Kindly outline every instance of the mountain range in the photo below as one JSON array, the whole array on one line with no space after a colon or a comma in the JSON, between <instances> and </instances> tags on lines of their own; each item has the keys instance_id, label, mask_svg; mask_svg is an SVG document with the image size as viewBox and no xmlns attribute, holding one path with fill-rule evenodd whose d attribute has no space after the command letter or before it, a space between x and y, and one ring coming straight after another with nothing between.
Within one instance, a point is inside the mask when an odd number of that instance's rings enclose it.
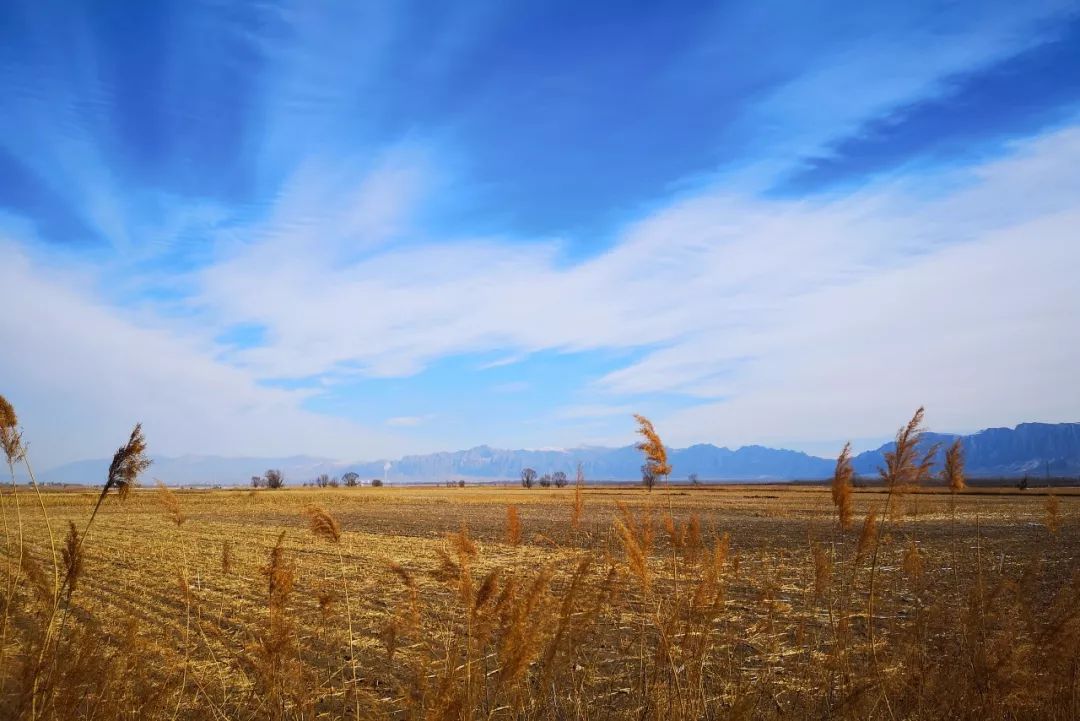
<instances>
[{"instance_id":1,"label":"mountain range","mask_svg":"<svg viewBox=\"0 0 1080 721\"><path fill-rule=\"evenodd\" d=\"M155 458L147 477L160 479L169 484L242 484L271 468L283 470L288 485L299 485L323 473L335 476L352 470L364 479L382 478L390 482L440 482L453 479L488 480L517 480L522 469L530 466L541 474L563 470L572 480L579 462L588 480L630 481L640 478L641 454L632 446L616 448L588 447L565 450L505 450L484 445L466 450L406 456L397 460L364 461L349 463L309 456L267 457L180 456ZM1012 428L992 428L961 437L969 477L1069 476L1080 476L1080 423L1024 423ZM835 460L813 456L802 452L751 445L734 450L709 444L669 450L673 481L683 481L693 472L704 481L814 480L828 478L833 471ZM109 464L106 458L67 463L39 475L43 482L100 483ZM875 477L892 443L859 454L852 460L855 471L863 477ZM948 444L959 436L953 434L925 433L921 442Z\"/></svg>"}]
</instances>

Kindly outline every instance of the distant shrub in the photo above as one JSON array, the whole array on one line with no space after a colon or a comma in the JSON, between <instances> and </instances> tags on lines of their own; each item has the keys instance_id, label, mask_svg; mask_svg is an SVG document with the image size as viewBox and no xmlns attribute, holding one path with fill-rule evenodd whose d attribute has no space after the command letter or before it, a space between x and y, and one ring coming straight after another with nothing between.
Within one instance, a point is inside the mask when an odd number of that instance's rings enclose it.
<instances>
[{"instance_id":1,"label":"distant shrub","mask_svg":"<svg viewBox=\"0 0 1080 721\"><path fill-rule=\"evenodd\" d=\"M377 478L372 480L370 485L373 487L382 487L384 482L380 479Z\"/></svg>"},{"instance_id":2,"label":"distant shrub","mask_svg":"<svg viewBox=\"0 0 1080 721\"><path fill-rule=\"evenodd\" d=\"M285 476L279 469L268 469L264 475L266 487L272 489L278 489L283 487L285 483Z\"/></svg>"}]
</instances>

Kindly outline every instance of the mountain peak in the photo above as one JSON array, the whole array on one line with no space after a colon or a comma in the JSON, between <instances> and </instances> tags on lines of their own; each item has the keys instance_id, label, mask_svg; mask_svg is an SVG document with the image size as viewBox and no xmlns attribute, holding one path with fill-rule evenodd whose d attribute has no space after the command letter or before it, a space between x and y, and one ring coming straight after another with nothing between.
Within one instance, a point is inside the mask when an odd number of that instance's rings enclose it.
<instances>
[{"instance_id":1,"label":"mountain peak","mask_svg":"<svg viewBox=\"0 0 1080 721\"><path fill-rule=\"evenodd\" d=\"M414 481L436 482L451 479L517 480L522 468L530 467L542 474L562 471L573 477L580 462L589 481L637 480L642 459L633 445L615 448L586 446L570 449L500 449L484 444L465 450L412 455L398 459L343 463L330 459L304 455L281 457L227 457L191 454L173 458L155 457L155 475L170 484L210 483L239 484L271 467L283 470L289 485L298 485L321 474L339 475L351 470L365 478L383 478L386 462L391 464L390 476L395 482ZM946 443L961 437L970 476L1014 476L1045 471L1057 476L1080 475L1080 423L1026 423L1010 428L990 428L965 436L928 432L926 441ZM796 451L753 444L732 449L700 442L686 448L669 448L673 480L683 480L692 472L704 480L756 481L761 480L824 479L831 475L835 461ZM68 464L42 474L43 480L54 482L99 483L109 463L104 458ZM883 454L892 447L891 443L857 455L852 463L858 473L873 474L884 464Z\"/></svg>"}]
</instances>

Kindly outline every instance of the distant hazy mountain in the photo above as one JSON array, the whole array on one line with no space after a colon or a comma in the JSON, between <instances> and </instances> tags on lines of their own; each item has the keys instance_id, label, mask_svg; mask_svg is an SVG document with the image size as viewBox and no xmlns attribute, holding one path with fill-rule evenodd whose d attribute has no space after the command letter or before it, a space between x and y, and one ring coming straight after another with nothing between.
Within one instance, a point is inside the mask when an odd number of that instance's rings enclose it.
<instances>
[{"instance_id":1,"label":"distant hazy mountain","mask_svg":"<svg viewBox=\"0 0 1080 721\"><path fill-rule=\"evenodd\" d=\"M243 458L210 456L157 457L147 476L173 484L216 483L226 485L247 483L251 477L272 468L284 471L288 485L299 485L323 473L337 475L353 470L363 478L383 478L392 482L415 481L437 482L450 479L518 479L521 469L529 466L541 474L563 470L572 479L580 462L588 480L633 480L640 477L641 456L632 446L617 448L589 447L566 450L507 450L480 446L467 450L407 456L400 459L345 463L309 456ZM1010 476L1031 475L1080 476L1080 423L1055 424L1025 423L1013 429L996 428L961 437L965 452L967 472L972 476ZM671 449L672 479L680 481L695 472L704 480L742 481L827 478L832 473L834 460L815 457L801 452L748 445L735 450L700 443L683 449ZM109 462L101 459L67 464L41 474L44 482L101 483ZM852 461L857 472L865 476L875 476L891 443L860 454ZM949 444L956 435L927 433L923 442Z\"/></svg>"},{"instance_id":2,"label":"distant hazy mountain","mask_svg":"<svg viewBox=\"0 0 1080 721\"><path fill-rule=\"evenodd\" d=\"M1073 476L1080 475L1080 423L1024 423L1012 428L997 428L985 429L972 435L960 436L968 474L972 476L1015 476L1030 475ZM863 475L875 474L884 461L884 452L893 448L894 444L889 443L874 451L868 451L858 455L853 462L854 469ZM926 433L923 438L923 444L941 443L943 447L953 441L958 435Z\"/></svg>"}]
</instances>

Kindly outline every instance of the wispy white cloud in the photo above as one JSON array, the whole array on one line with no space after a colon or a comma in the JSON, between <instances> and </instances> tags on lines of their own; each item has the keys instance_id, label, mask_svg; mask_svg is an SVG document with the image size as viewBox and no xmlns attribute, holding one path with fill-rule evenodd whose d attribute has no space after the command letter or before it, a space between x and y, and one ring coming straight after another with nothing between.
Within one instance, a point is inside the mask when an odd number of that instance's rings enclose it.
<instances>
[{"instance_id":1,"label":"wispy white cloud","mask_svg":"<svg viewBox=\"0 0 1080 721\"><path fill-rule=\"evenodd\" d=\"M1014 156L961 172L871 188L841 199L799 202L741 197L718 189L685 198L627 227L616 244L598 256L568 265L556 244L461 240L430 246L381 244L361 259L345 262L334 245L306 244L285 223L237 245L201 275L201 291L194 304L215 320L206 327L118 310L99 301L93 272L48 268L7 239L0 279L5 307L19 309L0 318L0 339L20 352L0 355L0 375L20 381L10 393L27 418L28 435L41 441L57 459L99 454L135 420L143 419L160 452L272 453L288 448L344 457L390 456L402 441L302 408L312 392L265 387L260 380L351 373L375 377L409 375L437 359L462 353L650 348L643 356L597 380L596 392L612 400L563 411L580 419L600 420L611 410L648 409L648 394L662 392L698 397L700 405L655 418L672 444L710 439L730 443L828 439L887 432L919 404L928 403L935 426L960 430L1027 419L1072 420L1080 403L1072 376L1080 343L1075 275L1080 259L1074 228L1080 227L1080 128L1070 128L1015 147ZM225 363L211 337L237 321L265 325L266 344ZM521 293L522 277L545 293ZM301 254L274 251L295 243ZM501 386L506 391L525 388L515 381Z\"/></svg>"},{"instance_id":2,"label":"wispy white cloud","mask_svg":"<svg viewBox=\"0 0 1080 721\"><path fill-rule=\"evenodd\" d=\"M230 455L293 453L306 450L331 457L382 456L403 449L402 441L388 434L378 433L348 421L302 410L307 393L263 387L247 372L214 359L214 348L199 338L180 334L159 319L155 327L142 326L96 298L93 273L70 271L34 259L7 238L0 238L0 301L7 310L0 315L0 338L8 352L0 353L0 378L6 379L3 391L16 407L30 443L33 457L49 465L72 459L101 457L122 440L136 421L143 422L153 453L167 455L197 451Z\"/></svg>"},{"instance_id":3,"label":"wispy white cloud","mask_svg":"<svg viewBox=\"0 0 1080 721\"><path fill-rule=\"evenodd\" d=\"M1035 331L1055 337L1066 355L1080 347L1080 339L1054 325L1077 308L1068 271L1080 261L1068 234L1079 186L1080 130L1068 129L1016 147L1014 156L970 169L874 186L846 197L813 202L743 197L718 189L687 197L628 227L610 251L575 264L562 263L558 244L470 240L385 249L345 266L313 247L301 262L264 253L258 243L206 272L204 301L230 321L265 323L271 343L244 353L243 360L259 377L304 376L346 366L368 376L407 376L450 354L498 351L512 353L654 347L643 358L600 379L600 387L615 395L676 392L703 399L726 399L670 418L678 437L692 439L733 434L746 441L776 435L836 433L863 420L878 426L923 401L964 409L938 418L960 428L978 425L983 418L1067 417L1067 394L1049 392L1071 373L1065 357L1052 351L1028 353ZM1013 393L1005 380L1022 371L1047 392ZM898 388L886 381L914 362L904 356L905 347L921 364L914 380ZM1039 279L1018 298L1004 291L1019 270ZM964 380L983 395L976 405L944 390L962 388ZM833 410L837 395L850 400L843 415ZM979 377L958 356L979 359ZM522 277L544 293L521 293ZM325 293L310 292L315 285L334 289ZM832 414L832 424L815 416Z\"/></svg>"}]
</instances>

